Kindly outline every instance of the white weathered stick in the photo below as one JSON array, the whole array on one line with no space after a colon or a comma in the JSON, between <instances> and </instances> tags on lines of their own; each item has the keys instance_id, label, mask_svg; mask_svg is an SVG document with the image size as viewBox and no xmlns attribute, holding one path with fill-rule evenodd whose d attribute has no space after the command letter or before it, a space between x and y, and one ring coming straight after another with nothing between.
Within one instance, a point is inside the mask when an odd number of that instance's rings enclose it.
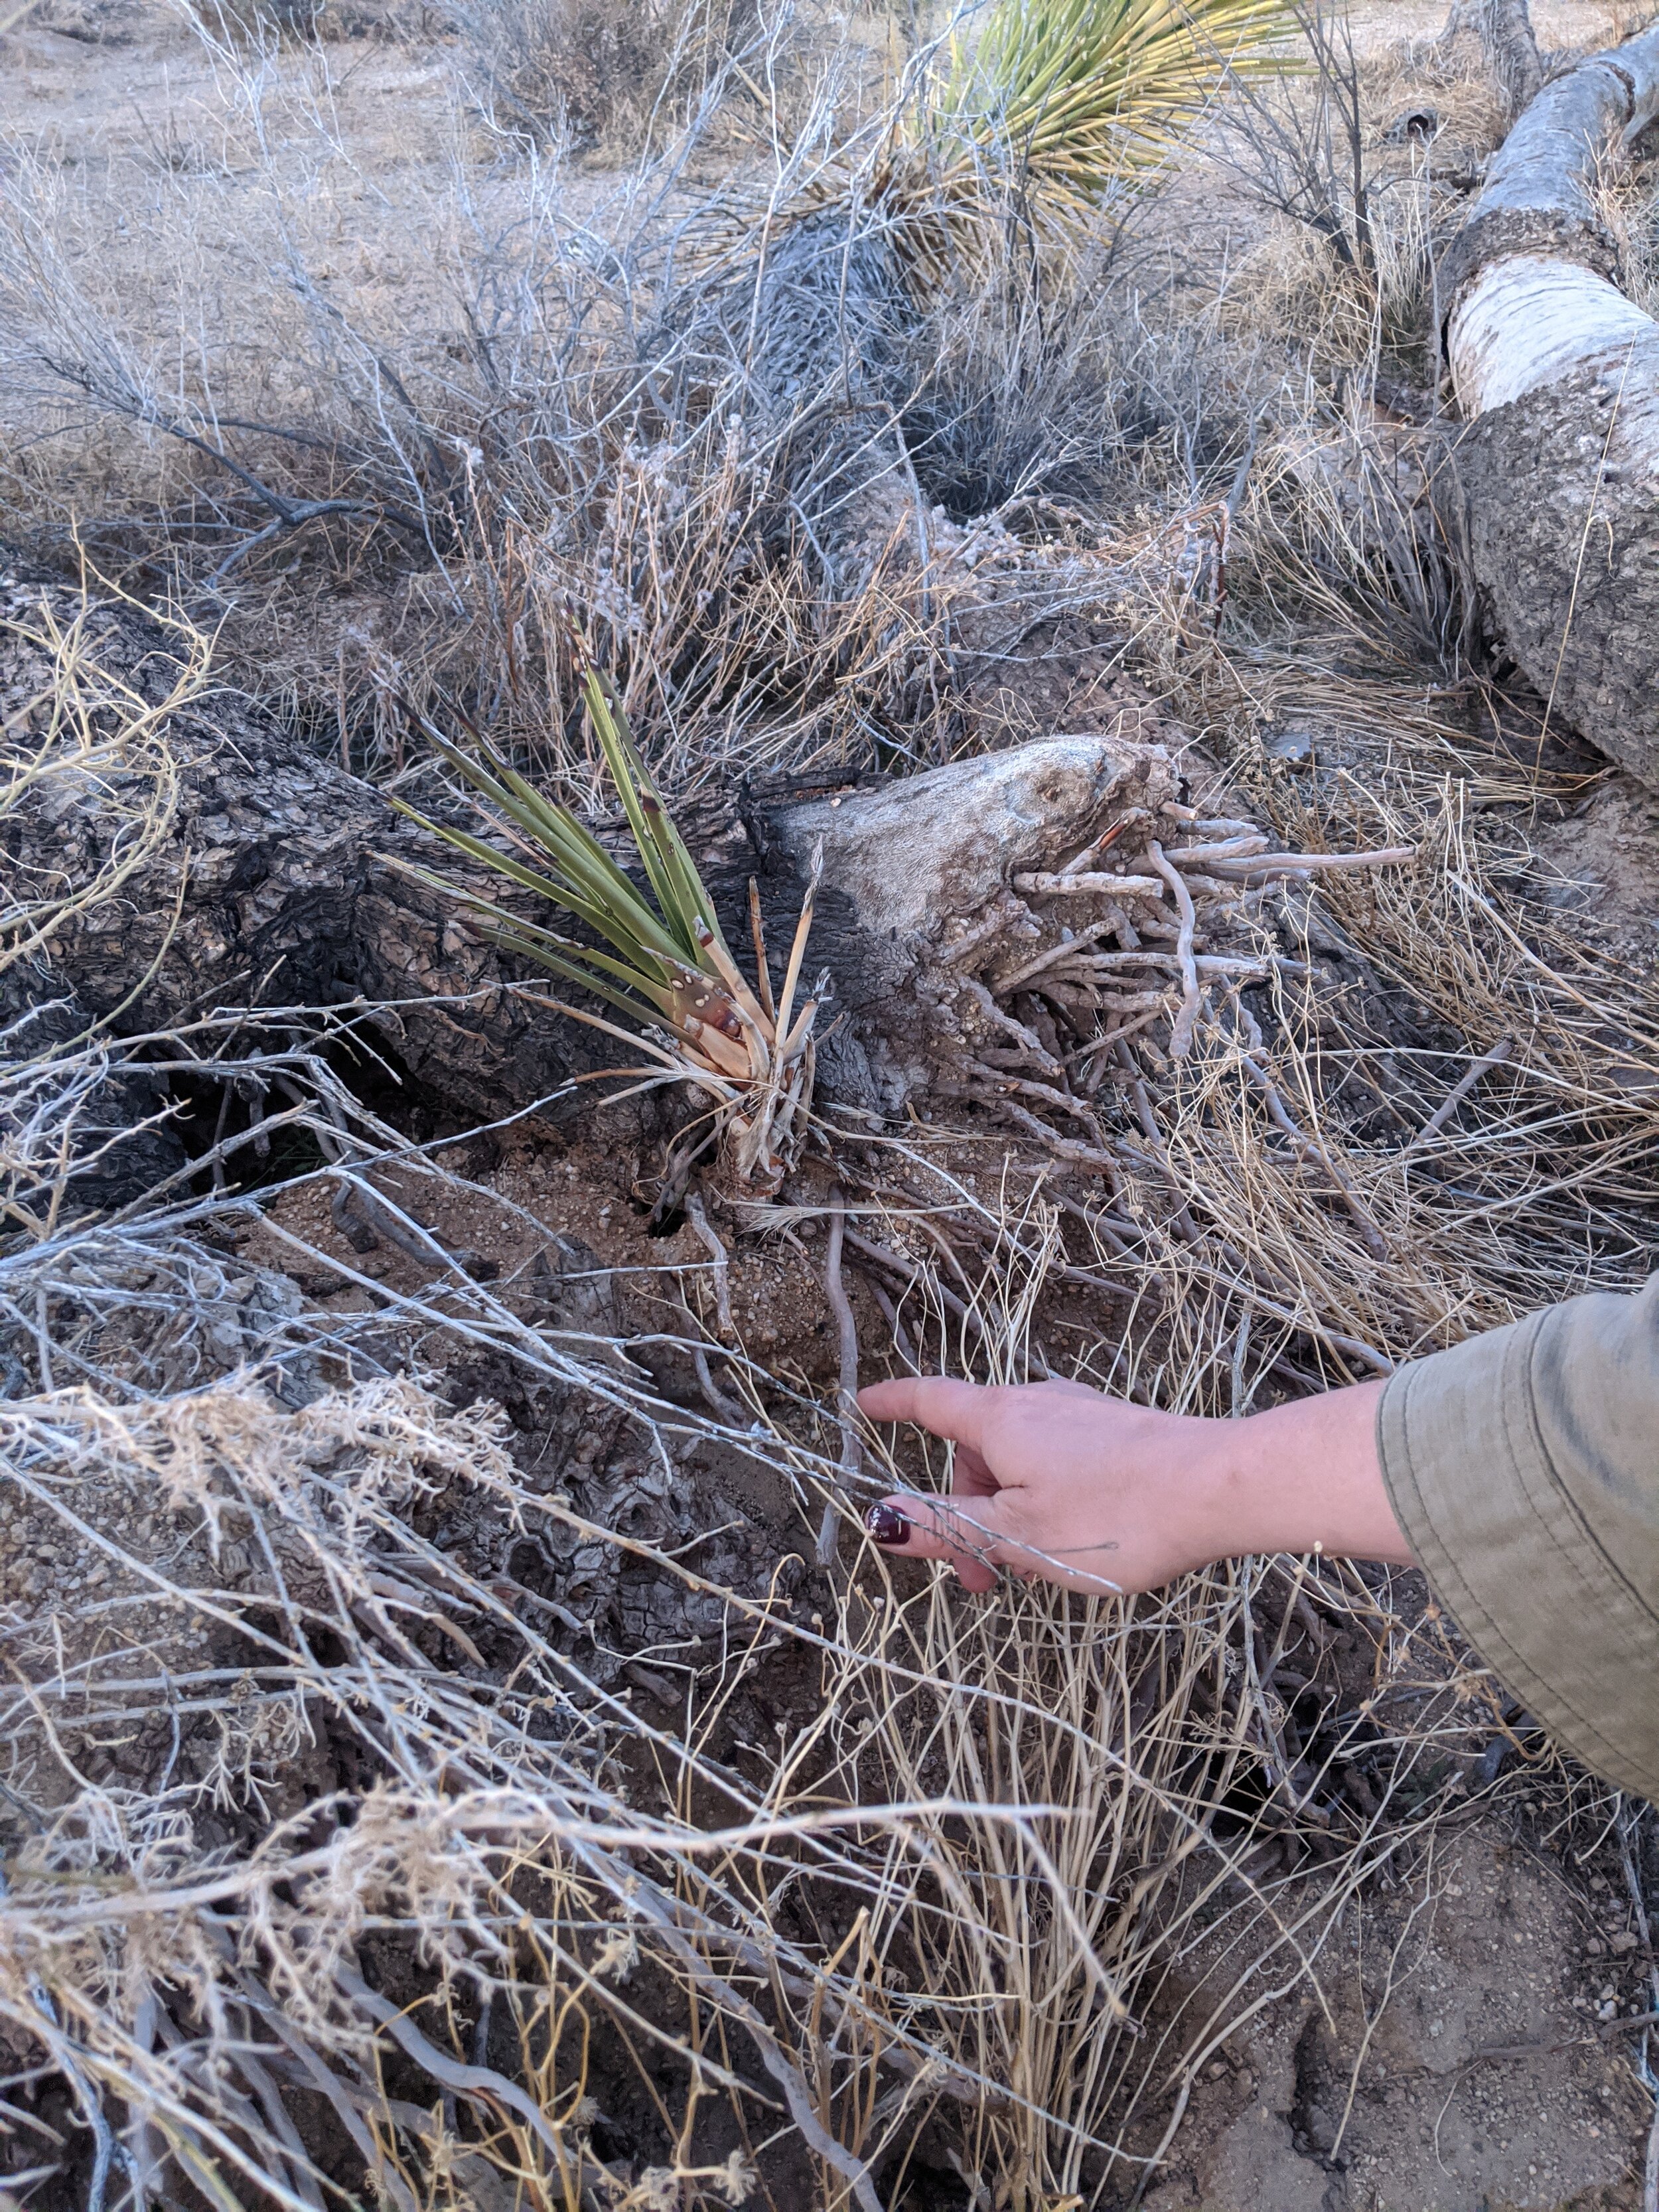
<instances>
[{"instance_id":1,"label":"white weathered stick","mask_svg":"<svg viewBox=\"0 0 1659 2212\"><path fill-rule=\"evenodd\" d=\"M1165 857L1160 844L1155 839L1147 842L1147 854L1175 899L1180 916L1180 930L1176 950L1182 975L1183 1004L1172 1025L1169 1050L1172 1060L1184 1059L1191 1050L1200 1004L1200 987L1194 951L1195 913L1190 891L1179 872Z\"/></svg>"},{"instance_id":2,"label":"white weathered stick","mask_svg":"<svg viewBox=\"0 0 1659 2212\"><path fill-rule=\"evenodd\" d=\"M1255 857L1217 860L1207 863L1207 872L1222 878L1243 880L1256 874L1285 872L1357 872L1380 866L1400 865L1417 859L1418 848L1411 846L1352 854L1306 854L1264 852Z\"/></svg>"},{"instance_id":3,"label":"white weathered stick","mask_svg":"<svg viewBox=\"0 0 1659 2212\"><path fill-rule=\"evenodd\" d=\"M856 1325L842 1273L846 1211L844 1198L838 1189L832 1195L825 1267L825 1291L837 1328L838 1363L837 1416L842 1437L840 1466L850 1484L860 1473L860 1456L855 1423L858 1382L858 1340ZM817 1557L819 1566L828 1566L835 1553L838 1530L837 1504L833 1496L826 1504L817 1543Z\"/></svg>"},{"instance_id":4,"label":"white weathered stick","mask_svg":"<svg viewBox=\"0 0 1659 2212\"><path fill-rule=\"evenodd\" d=\"M1158 877L1121 875L1102 872L1086 872L1070 877L1049 871L1018 874L1013 879L1014 888L1024 894L1039 896L1083 895L1162 898L1165 887Z\"/></svg>"}]
</instances>

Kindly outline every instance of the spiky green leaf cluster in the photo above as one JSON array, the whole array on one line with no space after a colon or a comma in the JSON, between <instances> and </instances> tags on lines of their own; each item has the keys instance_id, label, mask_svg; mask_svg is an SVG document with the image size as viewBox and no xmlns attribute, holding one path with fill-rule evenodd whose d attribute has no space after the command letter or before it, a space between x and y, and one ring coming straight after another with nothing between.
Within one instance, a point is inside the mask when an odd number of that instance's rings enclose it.
<instances>
[{"instance_id":1,"label":"spiky green leaf cluster","mask_svg":"<svg viewBox=\"0 0 1659 2212\"><path fill-rule=\"evenodd\" d=\"M979 20L977 38L954 40L894 118L887 141L873 164L828 166L790 213L798 220L851 199L881 210L890 242L913 289L927 289L945 281L963 252L1000 251L1005 217L1015 203L1062 250L1073 241L1081 222L1116 188L1148 179L1231 78L1300 68L1291 43L1299 27L1298 0L995 0Z\"/></svg>"},{"instance_id":2,"label":"spiky green leaf cluster","mask_svg":"<svg viewBox=\"0 0 1659 2212\"><path fill-rule=\"evenodd\" d=\"M1017 163L1024 188L1079 210L1098 200L1114 183L1163 161L1176 134L1213 97L1231 73L1283 66L1273 48L1297 27L1291 0L995 0L975 43L957 45L915 118L915 132L957 173Z\"/></svg>"},{"instance_id":3,"label":"spiky green leaf cluster","mask_svg":"<svg viewBox=\"0 0 1659 2212\"><path fill-rule=\"evenodd\" d=\"M517 830L536 860L520 860L463 830L432 820L395 798L398 810L472 859L584 921L612 949L609 952L562 935L483 898L428 871L410 871L467 907L492 941L588 988L638 1020L662 1018L676 1029L711 990L724 995L711 945L730 960L707 889L631 739L621 704L603 674L588 665L580 671L585 702L604 759L621 800L651 890L647 900L570 809L541 793L475 729L463 749L422 716L424 732L444 760Z\"/></svg>"}]
</instances>

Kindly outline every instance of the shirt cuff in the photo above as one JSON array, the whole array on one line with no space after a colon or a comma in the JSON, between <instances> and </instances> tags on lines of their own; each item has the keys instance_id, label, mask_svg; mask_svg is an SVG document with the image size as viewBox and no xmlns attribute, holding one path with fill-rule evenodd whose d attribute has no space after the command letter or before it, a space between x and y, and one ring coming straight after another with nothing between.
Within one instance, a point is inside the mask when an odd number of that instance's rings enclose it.
<instances>
[{"instance_id":1,"label":"shirt cuff","mask_svg":"<svg viewBox=\"0 0 1659 2212\"><path fill-rule=\"evenodd\" d=\"M1384 1484L1399 1523L1435 1591L1484 1660L1536 1718L1588 1766L1626 1791L1659 1800L1659 1623L1593 1531L1549 1455L1539 1419L1535 1370L1547 1331L1561 1324L1559 1308L1472 1339L1398 1370L1379 1401L1376 1439Z\"/></svg>"}]
</instances>

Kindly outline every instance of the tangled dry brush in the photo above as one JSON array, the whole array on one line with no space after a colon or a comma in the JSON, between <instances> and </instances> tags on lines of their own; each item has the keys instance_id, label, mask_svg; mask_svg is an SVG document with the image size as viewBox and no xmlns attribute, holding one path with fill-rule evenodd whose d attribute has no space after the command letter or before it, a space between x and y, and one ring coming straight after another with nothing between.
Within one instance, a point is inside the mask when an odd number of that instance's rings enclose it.
<instances>
[{"instance_id":1,"label":"tangled dry brush","mask_svg":"<svg viewBox=\"0 0 1659 2212\"><path fill-rule=\"evenodd\" d=\"M319 2208L351 2185L405 2212L809 2202L878 2211L927 2166L998 2208L1139 2203L1225 2038L1290 1989L1317 1986L1337 1928L1519 1755L1560 1823L1633 1819L1554 1759L1413 1585L1329 1559L1244 1560L1137 1601L1012 1587L987 1601L890 1568L858 1535L857 1505L893 1477L846 1395L879 1363L1009 1379L1058 1371L1180 1409L1239 1414L1271 1396L1370 1374L1576 1286L1634 1280L1650 1262L1659 1009L1649 964L1562 907L1545 837L1601 774L1506 700L1481 653L1437 430L1376 402L1403 386L1443 184L1410 159L1361 208L1328 167L1320 222L1268 225L1246 279L1197 280L1115 199L1034 283L993 281L973 246L951 284L918 293L873 189L891 128L842 70L813 80L770 16L684 77L673 140L581 221L552 126L508 127L511 158L430 161L400 204L356 203L430 271L398 305L329 287L350 163L329 120L326 63L212 38L233 162L148 170L108 252L94 185L13 146L1 256L14 511L36 550L76 538L98 587L171 606L159 696L100 653L62 587L15 591L0 665L51 673L1 697L5 822L51 821L65 864L7 892L0 1282L4 1891L0 1922L9 2203L55 2181L95 2212L158 2204ZM690 1210L698 1254L629 1269L574 1247L557 1209L384 1118L376 1008L189 1005L161 1027L80 1013L58 953L90 915L120 920L181 806L177 740L231 674L370 778L447 798L409 719L459 696L528 775L592 807L565 615L576 605L671 794L780 767L822 785L1000 747L1071 708L1136 698L1163 730L1196 734L1190 796L1063 869L1021 879L1030 960L981 984L993 1042L949 1114L819 1147L764 1225L801 1310L831 1315L841 1389L745 1340L727 1296L741 1224ZM695 208L688 176L711 131L751 132L769 82L782 150L762 186ZM1255 136L1226 155L1256 197L1322 146L1258 89ZM185 321L228 336L185 366L157 306L203 283ZM158 1141L188 1097L218 1116L183 1169ZM1263 332L1261 298L1300 319L1289 357Z\"/></svg>"}]
</instances>

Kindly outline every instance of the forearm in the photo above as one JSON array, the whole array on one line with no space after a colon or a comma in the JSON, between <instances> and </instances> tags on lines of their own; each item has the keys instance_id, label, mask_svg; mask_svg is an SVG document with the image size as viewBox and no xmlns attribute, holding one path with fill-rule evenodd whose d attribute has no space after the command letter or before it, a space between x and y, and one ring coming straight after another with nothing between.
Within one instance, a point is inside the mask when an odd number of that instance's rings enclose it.
<instances>
[{"instance_id":1,"label":"forearm","mask_svg":"<svg viewBox=\"0 0 1659 2212\"><path fill-rule=\"evenodd\" d=\"M1410 1565L1413 1557L1389 1502L1379 1462L1375 1431L1383 1383L1367 1382L1300 1401L1238 1420L1193 1424L1199 1449L1191 1488L1194 1547L1210 1559L1256 1552L1322 1553Z\"/></svg>"}]
</instances>

